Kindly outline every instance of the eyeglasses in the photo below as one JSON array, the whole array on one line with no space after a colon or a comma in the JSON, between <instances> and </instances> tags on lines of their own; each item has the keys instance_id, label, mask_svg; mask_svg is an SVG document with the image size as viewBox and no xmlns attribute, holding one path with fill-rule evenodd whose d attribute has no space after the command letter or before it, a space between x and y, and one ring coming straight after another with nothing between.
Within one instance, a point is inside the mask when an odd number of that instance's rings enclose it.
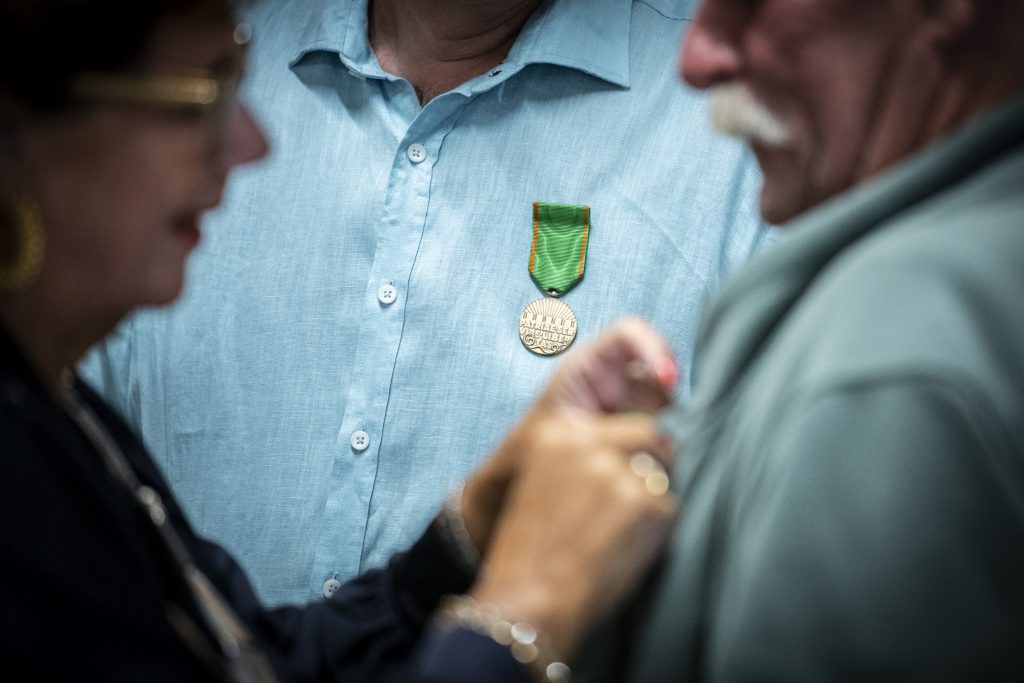
<instances>
[{"instance_id":1,"label":"eyeglasses","mask_svg":"<svg viewBox=\"0 0 1024 683\"><path fill-rule=\"evenodd\" d=\"M73 97L83 100L145 105L177 109L181 112L194 115L198 118L209 117L224 123L237 106L238 87L242 74L238 71L227 74L219 74L209 70L191 69L175 73L89 72L80 74L73 79L70 90ZM234 29L234 42L244 48L251 36L251 28L243 23ZM238 61L244 64L244 54Z\"/></svg>"},{"instance_id":2,"label":"eyeglasses","mask_svg":"<svg viewBox=\"0 0 1024 683\"><path fill-rule=\"evenodd\" d=\"M77 98L94 101L126 103L175 108L202 116L208 114L221 121L235 108L241 74L237 73L226 76L198 70L178 74L86 73L78 75L72 83L71 92Z\"/></svg>"}]
</instances>

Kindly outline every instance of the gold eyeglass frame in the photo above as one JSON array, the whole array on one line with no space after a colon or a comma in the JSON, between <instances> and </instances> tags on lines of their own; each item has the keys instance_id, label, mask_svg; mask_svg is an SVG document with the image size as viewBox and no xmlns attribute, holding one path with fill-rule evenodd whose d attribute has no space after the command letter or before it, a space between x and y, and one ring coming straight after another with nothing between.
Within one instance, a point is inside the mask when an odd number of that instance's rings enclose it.
<instances>
[{"instance_id":1,"label":"gold eyeglass frame","mask_svg":"<svg viewBox=\"0 0 1024 683\"><path fill-rule=\"evenodd\" d=\"M71 89L73 96L85 99L146 104L195 106L205 108L213 108L220 104L226 94L233 90L226 79L217 77L207 72L196 72L196 75L101 73L85 73L75 77ZM238 77L231 77L233 82Z\"/></svg>"},{"instance_id":2,"label":"gold eyeglass frame","mask_svg":"<svg viewBox=\"0 0 1024 683\"><path fill-rule=\"evenodd\" d=\"M213 111L236 94L242 73L234 73L228 76L203 69L192 69L178 73L158 74L123 72L88 72L80 74L73 79L70 89L72 96L83 99L103 101L174 106L192 106ZM247 24L239 24L234 31L234 42L244 50L252 35L252 28Z\"/></svg>"}]
</instances>

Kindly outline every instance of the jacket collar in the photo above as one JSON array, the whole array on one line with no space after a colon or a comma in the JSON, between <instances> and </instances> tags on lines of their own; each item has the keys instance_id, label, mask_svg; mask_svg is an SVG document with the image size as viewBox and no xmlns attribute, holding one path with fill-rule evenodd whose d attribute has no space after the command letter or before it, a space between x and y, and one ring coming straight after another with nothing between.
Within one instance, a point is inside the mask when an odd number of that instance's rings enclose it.
<instances>
[{"instance_id":1,"label":"jacket collar","mask_svg":"<svg viewBox=\"0 0 1024 683\"><path fill-rule=\"evenodd\" d=\"M816 277L847 247L878 228L884 228L891 217L959 183L1009 151L1024 145L1024 93L1019 93L1015 99L971 121L952 134L907 159L883 175L837 197L803 215L786 227L783 242L746 266L724 287L707 312L697 344L698 360L693 376L697 388L687 410L707 409L725 397L780 324L788 311L813 284Z\"/></svg>"}]
</instances>

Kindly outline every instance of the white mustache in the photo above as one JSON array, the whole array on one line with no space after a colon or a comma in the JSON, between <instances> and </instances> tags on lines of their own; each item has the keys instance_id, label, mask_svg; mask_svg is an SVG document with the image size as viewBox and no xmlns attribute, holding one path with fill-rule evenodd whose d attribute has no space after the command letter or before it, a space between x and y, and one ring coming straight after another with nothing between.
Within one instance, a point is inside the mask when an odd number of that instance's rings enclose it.
<instances>
[{"instance_id":1,"label":"white mustache","mask_svg":"<svg viewBox=\"0 0 1024 683\"><path fill-rule=\"evenodd\" d=\"M746 87L738 84L726 84L715 88L711 91L713 99L711 116L713 125L718 131L751 143L758 143L769 146L778 147L787 144L791 138L790 134L781 118L756 99Z\"/></svg>"}]
</instances>

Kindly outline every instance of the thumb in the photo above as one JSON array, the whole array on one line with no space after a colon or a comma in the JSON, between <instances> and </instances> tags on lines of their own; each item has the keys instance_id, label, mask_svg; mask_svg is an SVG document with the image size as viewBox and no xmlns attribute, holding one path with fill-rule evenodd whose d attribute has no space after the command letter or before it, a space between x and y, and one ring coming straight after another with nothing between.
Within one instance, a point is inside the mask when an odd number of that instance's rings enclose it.
<instances>
[{"instance_id":1,"label":"thumb","mask_svg":"<svg viewBox=\"0 0 1024 683\"><path fill-rule=\"evenodd\" d=\"M579 349L569 356L553 377L540 402L550 407L573 407L595 412L616 412L634 410L655 411L671 403L671 392L678 380L678 370L670 348L661 335L647 322L637 317L629 317L619 321L589 345Z\"/></svg>"}]
</instances>

